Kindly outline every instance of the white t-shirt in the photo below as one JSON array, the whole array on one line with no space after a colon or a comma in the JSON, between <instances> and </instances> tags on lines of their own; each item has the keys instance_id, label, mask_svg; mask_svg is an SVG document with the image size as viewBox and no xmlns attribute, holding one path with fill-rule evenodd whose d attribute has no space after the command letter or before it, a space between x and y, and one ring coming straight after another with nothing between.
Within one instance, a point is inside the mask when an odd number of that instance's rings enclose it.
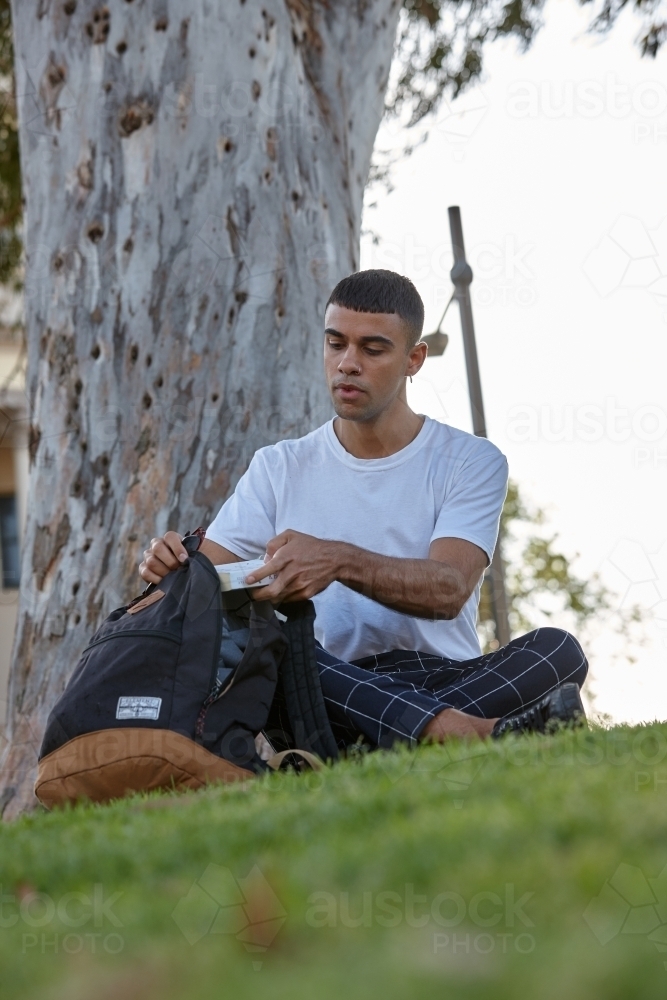
<instances>
[{"instance_id":1,"label":"white t-shirt","mask_svg":"<svg viewBox=\"0 0 667 1000\"><path fill-rule=\"evenodd\" d=\"M358 459L345 450L335 434L332 420L302 438L284 441L257 450L247 471L206 532L208 537L244 560L263 556L268 541L288 528L324 539L344 541L380 554L406 558L428 558L430 542L441 537L457 537L477 544L491 560L497 537L499 518L507 487L507 461L492 443L426 417L420 432L408 446L386 458ZM392 649L420 650L463 661L481 654L476 628L479 585L455 620L431 621L396 612L336 582L314 598L316 612L315 635L325 649L346 662Z\"/></svg>"}]
</instances>

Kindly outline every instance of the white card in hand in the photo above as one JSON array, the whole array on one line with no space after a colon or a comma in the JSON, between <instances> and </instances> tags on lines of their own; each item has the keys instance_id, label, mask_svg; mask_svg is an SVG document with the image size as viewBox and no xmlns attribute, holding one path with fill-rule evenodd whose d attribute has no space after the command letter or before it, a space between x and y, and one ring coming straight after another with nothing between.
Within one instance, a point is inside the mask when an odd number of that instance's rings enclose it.
<instances>
[{"instance_id":1,"label":"white card in hand","mask_svg":"<svg viewBox=\"0 0 667 1000\"><path fill-rule=\"evenodd\" d=\"M265 564L264 559L256 559L228 564L216 565L215 568L219 577L222 591L227 591L265 586L274 581L274 576L269 576L253 584L244 583L245 578L253 572L264 568Z\"/></svg>"}]
</instances>

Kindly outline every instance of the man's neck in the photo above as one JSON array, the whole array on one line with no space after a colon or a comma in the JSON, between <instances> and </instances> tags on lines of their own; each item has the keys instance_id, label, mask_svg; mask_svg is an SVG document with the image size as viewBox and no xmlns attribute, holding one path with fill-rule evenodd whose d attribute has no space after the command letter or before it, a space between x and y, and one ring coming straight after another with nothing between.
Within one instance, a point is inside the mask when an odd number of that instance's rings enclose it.
<instances>
[{"instance_id":1,"label":"man's neck","mask_svg":"<svg viewBox=\"0 0 667 1000\"><path fill-rule=\"evenodd\" d=\"M335 418L333 426L337 437L344 449L354 457L362 459L372 459L390 456L403 449L415 439L424 424L424 417L411 411L406 402L396 400L397 406L389 408L391 412L385 411L372 421L357 421L345 420L339 416Z\"/></svg>"}]
</instances>

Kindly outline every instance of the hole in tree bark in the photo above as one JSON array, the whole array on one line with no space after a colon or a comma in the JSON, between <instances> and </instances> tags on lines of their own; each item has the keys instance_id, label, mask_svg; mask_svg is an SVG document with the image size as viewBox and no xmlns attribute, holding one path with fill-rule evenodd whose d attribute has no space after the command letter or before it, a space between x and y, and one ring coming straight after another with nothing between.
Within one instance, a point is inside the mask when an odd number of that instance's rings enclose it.
<instances>
[{"instance_id":1,"label":"hole in tree bark","mask_svg":"<svg viewBox=\"0 0 667 1000\"><path fill-rule=\"evenodd\" d=\"M132 238L128 237L123 246L123 250L130 254L133 249L134 244Z\"/></svg>"},{"instance_id":2,"label":"hole in tree bark","mask_svg":"<svg viewBox=\"0 0 667 1000\"><path fill-rule=\"evenodd\" d=\"M160 374L155 380L154 384L156 388L161 388L163 385L163 378Z\"/></svg>"},{"instance_id":3,"label":"hole in tree bark","mask_svg":"<svg viewBox=\"0 0 667 1000\"><path fill-rule=\"evenodd\" d=\"M80 588L80 582L76 581L72 586L72 593L74 597L78 592Z\"/></svg>"},{"instance_id":4,"label":"hole in tree bark","mask_svg":"<svg viewBox=\"0 0 667 1000\"><path fill-rule=\"evenodd\" d=\"M83 546L82 547L83 552L87 552L90 548L92 543L92 539L86 539Z\"/></svg>"},{"instance_id":5,"label":"hole in tree bark","mask_svg":"<svg viewBox=\"0 0 667 1000\"><path fill-rule=\"evenodd\" d=\"M213 393L211 396L211 400L213 403L217 402L219 398L219 394L217 393Z\"/></svg>"},{"instance_id":6,"label":"hole in tree bark","mask_svg":"<svg viewBox=\"0 0 667 1000\"><path fill-rule=\"evenodd\" d=\"M41 431L39 427L35 425L31 425L29 429L29 438L28 445L30 460L34 461L38 448L41 437Z\"/></svg>"},{"instance_id":7,"label":"hole in tree bark","mask_svg":"<svg viewBox=\"0 0 667 1000\"><path fill-rule=\"evenodd\" d=\"M152 365L152 357L149 353L146 357L145 362L146 366L149 367Z\"/></svg>"},{"instance_id":8,"label":"hole in tree bark","mask_svg":"<svg viewBox=\"0 0 667 1000\"><path fill-rule=\"evenodd\" d=\"M98 243L102 238L104 234L104 230L101 221L95 221L89 225L87 232L88 238L94 243Z\"/></svg>"},{"instance_id":9,"label":"hole in tree bark","mask_svg":"<svg viewBox=\"0 0 667 1000\"><path fill-rule=\"evenodd\" d=\"M92 21L86 24L86 33L92 40L94 44L103 44L107 39L110 29L110 16L108 8L106 6L96 9L93 13Z\"/></svg>"},{"instance_id":10,"label":"hole in tree bark","mask_svg":"<svg viewBox=\"0 0 667 1000\"><path fill-rule=\"evenodd\" d=\"M123 39L116 45L116 52L121 56L127 49L127 44Z\"/></svg>"},{"instance_id":11,"label":"hole in tree bark","mask_svg":"<svg viewBox=\"0 0 667 1000\"><path fill-rule=\"evenodd\" d=\"M251 59L255 57L256 53L255 47L251 47L248 52L249 56Z\"/></svg>"},{"instance_id":12,"label":"hole in tree bark","mask_svg":"<svg viewBox=\"0 0 667 1000\"><path fill-rule=\"evenodd\" d=\"M101 350L98 344L94 345L91 351L91 356L95 359L99 358L101 351Z\"/></svg>"},{"instance_id":13,"label":"hole in tree bark","mask_svg":"<svg viewBox=\"0 0 667 1000\"><path fill-rule=\"evenodd\" d=\"M168 19L165 17L160 17L155 23L155 31L166 31L168 27Z\"/></svg>"},{"instance_id":14,"label":"hole in tree bark","mask_svg":"<svg viewBox=\"0 0 667 1000\"><path fill-rule=\"evenodd\" d=\"M138 101L131 105L121 114L118 125L119 132L122 137L127 137L144 125L150 125L154 119L154 113L152 108L144 101Z\"/></svg>"},{"instance_id":15,"label":"hole in tree bark","mask_svg":"<svg viewBox=\"0 0 667 1000\"><path fill-rule=\"evenodd\" d=\"M129 353L131 362L134 363L138 359L139 350L137 345L132 345Z\"/></svg>"},{"instance_id":16,"label":"hole in tree bark","mask_svg":"<svg viewBox=\"0 0 667 1000\"><path fill-rule=\"evenodd\" d=\"M76 5L76 0L68 0L63 6L63 10L66 15L71 15L75 12L77 4Z\"/></svg>"},{"instance_id":17,"label":"hole in tree bark","mask_svg":"<svg viewBox=\"0 0 667 1000\"><path fill-rule=\"evenodd\" d=\"M147 410L151 408L152 402L152 397L147 393L145 393L142 400L143 408Z\"/></svg>"},{"instance_id":18,"label":"hole in tree bark","mask_svg":"<svg viewBox=\"0 0 667 1000\"><path fill-rule=\"evenodd\" d=\"M47 74L47 79L52 88L59 88L64 82L66 78L66 71L64 66L52 62L49 67Z\"/></svg>"}]
</instances>

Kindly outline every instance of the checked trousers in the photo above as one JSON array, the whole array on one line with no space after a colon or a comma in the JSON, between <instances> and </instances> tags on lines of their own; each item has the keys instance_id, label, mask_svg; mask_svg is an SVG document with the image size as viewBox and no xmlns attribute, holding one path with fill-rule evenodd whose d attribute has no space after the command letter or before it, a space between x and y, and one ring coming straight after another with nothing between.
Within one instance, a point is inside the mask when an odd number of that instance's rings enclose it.
<instances>
[{"instance_id":1,"label":"checked trousers","mask_svg":"<svg viewBox=\"0 0 667 1000\"><path fill-rule=\"evenodd\" d=\"M456 661L433 654L414 651L395 650L347 663L335 657L318 644L317 657L325 703L335 736L340 746L345 747L362 736L375 747L389 748L397 741L415 744L427 723L445 708L453 708L481 718L504 717L522 711L565 682L576 682L581 688L586 677L588 664L580 644L569 632L545 626L512 640L505 647L470 660Z\"/></svg>"}]
</instances>

